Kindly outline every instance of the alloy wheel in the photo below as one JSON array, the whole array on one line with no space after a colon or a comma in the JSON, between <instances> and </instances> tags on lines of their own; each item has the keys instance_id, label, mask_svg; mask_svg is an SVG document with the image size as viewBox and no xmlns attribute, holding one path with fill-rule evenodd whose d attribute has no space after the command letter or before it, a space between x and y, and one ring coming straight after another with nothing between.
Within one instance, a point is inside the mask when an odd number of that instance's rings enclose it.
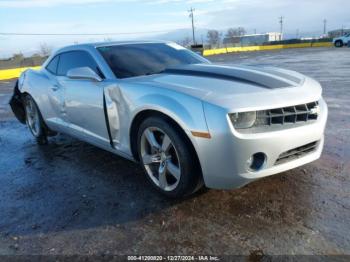
<instances>
[{"instance_id":1,"label":"alloy wheel","mask_svg":"<svg viewBox=\"0 0 350 262\"><path fill-rule=\"evenodd\" d=\"M146 170L148 175L154 183L156 185L161 189L165 191L170 191L174 190L177 186L180 180L181 176L181 169L178 154L174 145L170 138L164 131L159 128L155 127L147 127L143 132L141 138L141 155L143 164Z\"/></svg>"},{"instance_id":2,"label":"alloy wheel","mask_svg":"<svg viewBox=\"0 0 350 262\"><path fill-rule=\"evenodd\" d=\"M40 132L40 120L38 111L34 102L32 99L27 99L26 104L26 114L27 124L30 130L35 137L38 137Z\"/></svg>"}]
</instances>

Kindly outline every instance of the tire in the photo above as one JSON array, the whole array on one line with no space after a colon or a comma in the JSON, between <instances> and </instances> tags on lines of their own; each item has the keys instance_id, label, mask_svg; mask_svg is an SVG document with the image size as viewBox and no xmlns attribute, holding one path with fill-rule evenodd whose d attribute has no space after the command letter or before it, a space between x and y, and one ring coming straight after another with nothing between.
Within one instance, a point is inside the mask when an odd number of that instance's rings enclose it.
<instances>
[{"instance_id":1,"label":"tire","mask_svg":"<svg viewBox=\"0 0 350 262\"><path fill-rule=\"evenodd\" d=\"M192 194L202 187L203 183L200 166L196 157L194 150L185 134L177 126L173 125L161 117L149 117L142 122L138 131L138 139L137 143L140 162L151 184L160 192L164 195L171 198L181 198Z\"/></svg>"},{"instance_id":2,"label":"tire","mask_svg":"<svg viewBox=\"0 0 350 262\"><path fill-rule=\"evenodd\" d=\"M41 114L39 109L33 98L29 95L25 95L23 99L23 102L25 110L26 123L30 131L36 140L39 145L43 145L48 143L47 136L47 130Z\"/></svg>"},{"instance_id":3,"label":"tire","mask_svg":"<svg viewBox=\"0 0 350 262\"><path fill-rule=\"evenodd\" d=\"M336 46L334 47L339 47L337 48L343 47L344 43L343 45L343 41L339 40L337 40L334 45Z\"/></svg>"}]
</instances>

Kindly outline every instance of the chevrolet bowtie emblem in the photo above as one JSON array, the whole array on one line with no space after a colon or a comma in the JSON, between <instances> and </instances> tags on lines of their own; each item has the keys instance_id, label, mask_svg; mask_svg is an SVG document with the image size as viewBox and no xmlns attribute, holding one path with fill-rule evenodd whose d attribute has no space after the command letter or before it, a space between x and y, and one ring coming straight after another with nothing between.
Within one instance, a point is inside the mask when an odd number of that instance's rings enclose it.
<instances>
[{"instance_id":1,"label":"chevrolet bowtie emblem","mask_svg":"<svg viewBox=\"0 0 350 262\"><path fill-rule=\"evenodd\" d=\"M313 114L319 114L320 111L320 107L318 106L313 107L315 108L310 109L310 113Z\"/></svg>"}]
</instances>

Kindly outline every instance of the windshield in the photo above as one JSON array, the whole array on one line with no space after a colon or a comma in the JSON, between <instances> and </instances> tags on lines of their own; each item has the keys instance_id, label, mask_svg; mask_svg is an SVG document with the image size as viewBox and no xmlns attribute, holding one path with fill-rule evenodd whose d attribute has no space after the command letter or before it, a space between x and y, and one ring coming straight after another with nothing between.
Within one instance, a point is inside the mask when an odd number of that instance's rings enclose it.
<instances>
[{"instance_id":1,"label":"windshield","mask_svg":"<svg viewBox=\"0 0 350 262\"><path fill-rule=\"evenodd\" d=\"M153 74L158 73L172 66L176 66L182 64L190 64L209 63L209 61L191 51L184 48L179 45L172 43L145 43L141 44L132 44L108 46L98 48L98 49L114 73L117 78L125 78Z\"/></svg>"}]
</instances>

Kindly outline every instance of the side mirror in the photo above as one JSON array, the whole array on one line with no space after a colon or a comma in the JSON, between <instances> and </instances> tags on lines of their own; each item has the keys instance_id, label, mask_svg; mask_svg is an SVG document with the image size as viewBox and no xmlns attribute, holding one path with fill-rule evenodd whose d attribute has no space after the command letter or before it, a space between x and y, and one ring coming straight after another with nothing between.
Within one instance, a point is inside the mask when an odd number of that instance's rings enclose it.
<instances>
[{"instance_id":1,"label":"side mirror","mask_svg":"<svg viewBox=\"0 0 350 262\"><path fill-rule=\"evenodd\" d=\"M67 77L71 79L90 80L100 82L102 81L102 78L91 69L92 68L86 67L80 67L78 68L74 68L68 71L67 73Z\"/></svg>"}]
</instances>

